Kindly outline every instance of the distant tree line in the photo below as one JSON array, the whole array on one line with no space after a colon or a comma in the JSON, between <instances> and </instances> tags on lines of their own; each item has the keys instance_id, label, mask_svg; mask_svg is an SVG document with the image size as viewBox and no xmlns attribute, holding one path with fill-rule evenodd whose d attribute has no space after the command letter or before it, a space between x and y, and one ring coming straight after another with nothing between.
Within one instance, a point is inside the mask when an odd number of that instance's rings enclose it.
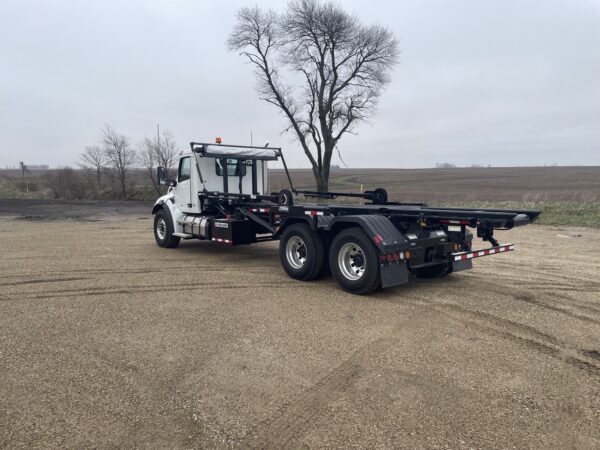
<instances>
[{"instance_id":1,"label":"distant tree line","mask_svg":"<svg viewBox=\"0 0 600 450\"><path fill-rule=\"evenodd\" d=\"M156 194L163 194L163 189L156 178L156 167L161 166L169 170L173 169L178 151L176 141L167 129L153 137L146 137L134 146L129 137L118 132L108 124L101 128L99 141L92 145L86 146L80 157L80 166L82 170L78 170L68 167L64 167L50 172L45 176L47 185L56 198L83 199L129 198L131 194L134 175L139 175L139 170L141 166Z\"/></svg>"},{"instance_id":2,"label":"distant tree line","mask_svg":"<svg viewBox=\"0 0 600 450\"><path fill-rule=\"evenodd\" d=\"M448 169L457 168L457 165L452 163L436 163L434 168L443 169ZM485 165L476 164L472 164L469 166L465 166L463 167L478 168L485 168L485 167L489 168L493 167L491 165L483 166Z\"/></svg>"}]
</instances>

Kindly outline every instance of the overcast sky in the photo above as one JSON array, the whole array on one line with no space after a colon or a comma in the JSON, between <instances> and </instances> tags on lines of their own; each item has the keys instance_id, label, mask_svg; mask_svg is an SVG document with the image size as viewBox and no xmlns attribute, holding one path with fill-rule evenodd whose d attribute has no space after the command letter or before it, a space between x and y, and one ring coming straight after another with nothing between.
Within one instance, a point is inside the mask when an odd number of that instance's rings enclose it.
<instances>
[{"instance_id":1,"label":"overcast sky","mask_svg":"<svg viewBox=\"0 0 600 450\"><path fill-rule=\"evenodd\" d=\"M340 147L348 167L430 167L439 161L464 165L600 165L600 0L404 0L345 0L340 3L366 22L387 25L400 37L401 60L372 120L359 126L357 136L345 136ZM286 123L274 108L257 100L251 67L238 55L228 52L225 44L239 6L254 6L255 1L160 0L150 1L103 0L70 1L50 0L0 0L0 166L15 165L22 160L28 164L75 165L84 146L98 141L100 127L107 122L136 142L156 132L156 123L172 131L183 150L190 140L204 141L221 135L225 143L247 144L252 130L255 143L283 146L292 167L309 167L292 136L280 134ZM281 8L283 1L259 1L259 6Z\"/></svg>"}]
</instances>

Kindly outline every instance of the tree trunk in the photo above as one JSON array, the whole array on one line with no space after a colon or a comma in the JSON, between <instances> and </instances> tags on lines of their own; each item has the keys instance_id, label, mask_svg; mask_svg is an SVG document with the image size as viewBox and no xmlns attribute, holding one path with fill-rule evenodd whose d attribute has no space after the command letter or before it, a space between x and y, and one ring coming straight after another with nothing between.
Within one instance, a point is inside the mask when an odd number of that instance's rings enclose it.
<instances>
[{"instance_id":1,"label":"tree trunk","mask_svg":"<svg viewBox=\"0 0 600 450\"><path fill-rule=\"evenodd\" d=\"M333 149L328 149L326 145L323 153L323 157L320 162L320 166L313 167L313 171L317 187L317 191L322 192L328 192L331 159L332 157Z\"/></svg>"},{"instance_id":2,"label":"tree trunk","mask_svg":"<svg viewBox=\"0 0 600 450\"><path fill-rule=\"evenodd\" d=\"M320 192L328 192L328 177L325 176L323 172L323 168L322 168L320 173L317 174L319 175L315 175L315 178L317 186L317 191Z\"/></svg>"},{"instance_id":3,"label":"tree trunk","mask_svg":"<svg viewBox=\"0 0 600 450\"><path fill-rule=\"evenodd\" d=\"M123 176L121 176L121 180L122 195L123 199L125 199L127 198L126 194L126 190L125 177Z\"/></svg>"}]
</instances>

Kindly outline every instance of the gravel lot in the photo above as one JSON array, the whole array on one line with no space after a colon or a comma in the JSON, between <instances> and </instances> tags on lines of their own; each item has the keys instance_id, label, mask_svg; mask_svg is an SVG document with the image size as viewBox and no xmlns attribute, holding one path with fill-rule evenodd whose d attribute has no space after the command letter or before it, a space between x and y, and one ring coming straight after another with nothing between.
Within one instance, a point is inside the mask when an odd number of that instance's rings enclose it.
<instances>
[{"instance_id":1,"label":"gravel lot","mask_svg":"<svg viewBox=\"0 0 600 450\"><path fill-rule=\"evenodd\" d=\"M20 207L0 202L0 447L287 448L600 448L600 230L531 226L499 234L501 241L516 243L516 252L476 260L474 270L431 282L418 282L363 298L339 290L331 279L305 283L289 280L279 265L276 242L230 249L192 240L171 251L154 245L151 216L140 205L30 204Z\"/></svg>"}]
</instances>

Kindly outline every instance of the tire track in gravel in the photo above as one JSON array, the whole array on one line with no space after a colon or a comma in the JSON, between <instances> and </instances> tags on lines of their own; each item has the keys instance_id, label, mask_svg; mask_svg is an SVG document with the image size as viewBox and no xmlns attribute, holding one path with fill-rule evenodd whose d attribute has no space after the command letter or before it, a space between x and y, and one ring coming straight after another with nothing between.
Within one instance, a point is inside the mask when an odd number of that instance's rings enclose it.
<instances>
[{"instance_id":1,"label":"tire track in gravel","mask_svg":"<svg viewBox=\"0 0 600 450\"><path fill-rule=\"evenodd\" d=\"M32 299L45 299L61 297L76 297L97 296L119 294L132 294L162 292L166 291L164 285L149 285L127 285L116 287L92 287L68 289L50 291L20 292L13 295L10 294L0 297L0 301ZM217 283L204 283L179 283L175 286L169 289L173 291L204 290L208 289L214 290L247 289L251 286L247 284ZM280 283L271 282L273 283L264 282L260 285L270 288L284 288L285 286Z\"/></svg>"},{"instance_id":2,"label":"tire track in gravel","mask_svg":"<svg viewBox=\"0 0 600 450\"><path fill-rule=\"evenodd\" d=\"M415 306L424 307L442 312L449 312L461 320L478 329L482 331L523 345L538 352L551 357L580 369L591 375L600 379L600 366L586 358L593 359L589 355L589 350L583 350L572 347L555 337L527 325L521 324L508 319L501 318L489 313L469 309L453 303L432 303L426 298L416 298L412 300L407 298L405 302Z\"/></svg>"},{"instance_id":3,"label":"tire track in gravel","mask_svg":"<svg viewBox=\"0 0 600 450\"><path fill-rule=\"evenodd\" d=\"M582 306L571 303L569 304L565 304L561 302L553 301L561 306L549 304L536 299L532 294L520 289L519 292L515 292L512 296L514 300L525 303L545 309L563 314L572 318L584 321L598 325L600 325L600 318L593 317L575 312L571 311L569 308L577 309L575 308L586 309L586 306ZM506 289L488 287L487 290L500 295L507 295ZM588 308L592 314L599 314L600 311L596 310L593 308ZM548 293L552 296L552 291Z\"/></svg>"},{"instance_id":4,"label":"tire track in gravel","mask_svg":"<svg viewBox=\"0 0 600 450\"><path fill-rule=\"evenodd\" d=\"M128 273L126 274L138 274L155 273L174 272L178 273L190 271L190 266L180 267L165 266L160 268L155 267L144 269L113 269L109 268L105 269L70 269L69 272L76 274L107 274L107 275ZM239 266L194 266L194 271L219 272L226 270L239 270ZM271 273L273 269L269 268L250 267L244 268L244 272L253 273ZM0 275L0 279L11 279L17 277L28 277L32 275L31 271L26 273ZM63 274L65 271L45 271L44 273L48 275L55 274Z\"/></svg>"},{"instance_id":5,"label":"tire track in gravel","mask_svg":"<svg viewBox=\"0 0 600 450\"><path fill-rule=\"evenodd\" d=\"M7 283L0 283L0 287L5 286L27 285L30 284L55 283L58 282L77 281L88 280L91 278L83 277L73 277L69 278L56 278L34 279L20 281L16 281Z\"/></svg>"},{"instance_id":6,"label":"tire track in gravel","mask_svg":"<svg viewBox=\"0 0 600 450\"><path fill-rule=\"evenodd\" d=\"M581 292L590 292L590 291L577 289L575 286L569 286L566 284L535 283L519 280L510 281L515 288L519 290L518 295L514 296L516 300L528 302L544 308L551 309L582 320L600 324L600 319L585 316L570 312L568 308L580 309L593 314L600 314L600 308L594 306L599 303L589 301L579 298L573 298L561 292L567 290L574 293ZM549 305L538 300L533 297L530 292L531 289L535 289L545 296L550 296L557 299L552 301L560 306ZM487 289L498 294L506 295L505 282L500 283L486 279L486 284L496 286L496 288L487 287ZM591 292L600 292L600 284L591 282L587 284L592 288ZM560 292L556 292L557 287L560 288ZM550 288L555 290L547 290Z\"/></svg>"},{"instance_id":7,"label":"tire track in gravel","mask_svg":"<svg viewBox=\"0 0 600 450\"><path fill-rule=\"evenodd\" d=\"M600 325L600 319L598 319L580 314L574 313L566 308L561 307L547 304L535 299L531 294L523 293L514 296L515 300L521 301L541 308L564 314L570 317L595 324Z\"/></svg>"},{"instance_id":8,"label":"tire track in gravel","mask_svg":"<svg viewBox=\"0 0 600 450\"><path fill-rule=\"evenodd\" d=\"M550 296L554 297L558 299L564 300L564 302L558 302L558 303L568 307L573 306L592 313L600 315L600 303L596 302L592 303L595 305L598 303L599 307L589 306L589 302L571 297L565 294L553 292L554 291L544 291L543 293Z\"/></svg>"},{"instance_id":9,"label":"tire track in gravel","mask_svg":"<svg viewBox=\"0 0 600 450\"><path fill-rule=\"evenodd\" d=\"M588 287L594 287L600 290L600 283L596 282L584 277L579 277L569 274L565 274L562 269L556 267L556 272L549 276L548 271L532 269L528 267L525 271L518 273L502 272L502 280L507 281L525 283L532 283L538 285L544 285L550 283L565 287L577 287L581 285ZM463 273L462 275L468 278L488 279L491 272L482 270L469 273ZM494 264L499 267L515 270L515 263L502 261L494 261Z\"/></svg>"},{"instance_id":10,"label":"tire track in gravel","mask_svg":"<svg viewBox=\"0 0 600 450\"><path fill-rule=\"evenodd\" d=\"M237 447L257 449L274 448L278 449L289 448L293 439L304 434L310 427L326 410L329 404L334 401L353 386L366 373L362 361L377 351L377 347L390 340L381 338L371 342L356 351L347 359L310 387L288 401L266 420L258 424L251 430Z\"/></svg>"}]
</instances>

